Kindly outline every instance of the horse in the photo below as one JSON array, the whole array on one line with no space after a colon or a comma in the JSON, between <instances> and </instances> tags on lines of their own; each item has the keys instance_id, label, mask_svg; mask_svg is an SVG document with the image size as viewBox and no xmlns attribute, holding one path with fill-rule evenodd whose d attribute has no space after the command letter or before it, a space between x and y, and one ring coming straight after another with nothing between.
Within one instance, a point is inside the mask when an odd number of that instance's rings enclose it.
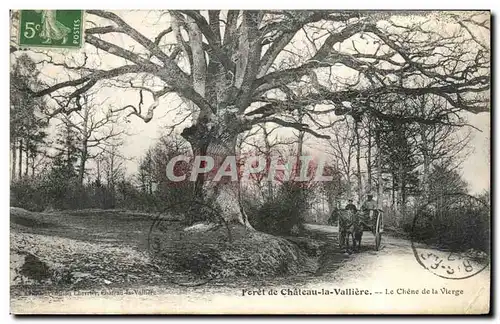
<instances>
[{"instance_id":1,"label":"horse","mask_svg":"<svg viewBox=\"0 0 500 324\"><path fill-rule=\"evenodd\" d=\"M359 234L358 216L356 212L352 210L342 210L339 214L339 220L338 218L339 226L339 242L340 248L344 248L346 252L349 252L349 242L351 237L353 244L353 250L356 250L357 237ZM359 236L359 243L361 239Z\"/></svg>"}]
</instances>

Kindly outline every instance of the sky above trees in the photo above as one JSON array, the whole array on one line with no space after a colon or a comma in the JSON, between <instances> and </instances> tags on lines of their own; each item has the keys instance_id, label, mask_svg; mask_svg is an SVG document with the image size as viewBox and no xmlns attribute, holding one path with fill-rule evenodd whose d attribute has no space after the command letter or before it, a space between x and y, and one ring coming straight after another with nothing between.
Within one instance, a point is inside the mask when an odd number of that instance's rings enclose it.
<instances>
[{"instance_id":1,"label":"sky above trees","mask_svg":"<svg viewBox=\"0 0 500 324\"><path fill-rule=\"evenodd\" d=\"M178 131L192 122L187 116L189 109L178 109L184 102L175 94L167 94L159 99L159 106L154 112L154 118L149 118L146 125L143 120L131 114L123 118L123 122L128 128L131 134L126 140L122 153L131 158L140 156L149 145L166 127L178 124ZM487 186L485 180L490 177L477 177L479 170L484 170L488 167L489 149L483 149L489 137L489 113L483 113L478 115L466 114L470 123L484 132L473 131L472 145L475 152L464 162L463 169L464 177L470 182L472 191L479 191ZM334 30L343 24L337 22L327 21L297 32L290 41L285 50L276 57L275 64L288 66L301 63L294 62L295 55L299 61L314 56L322 42L330 34L324 30ZM67 66L77 66L85 62L86 68L112 69L123 65L128 61L108 52L97 49L89 44L85 44L85 53L37 51L32 57L39 62L63 62ZM144 36L153 39L167 26L172 25L172 16L166 12L150 11L116 11L117 15ZM108 99L106 104L116 109L138 103L137 89L127 88L127 83L104 80L99 88L99 95ZM335 51L346 53L364 55L371 53L378 47L377 39L363 33L357 33L344 42L334 44ZM443 19L438 22L431 14L426 17L403 14L392 18L394 25L389 28L396 29L399 24L403 25L430 19L427 28L441 30L444 37L453 34L458 25ZM129 33L99 33L101 38L124 49L143 56L147 54L148 50L133 40ZM49 85L69 79L75 79L80 71L75 72L53 64L43 63L41 74ZM340 58L343 64L333 65L329 73L335 74L336 81L349 82L356 78L356 69L360 69L356 62L351 62ZM480 28L468 25L467 30L477 44L465 41L462 50L467 52L467 48L474 45L489 46L489 34ZM109 20L102 14L87 14L86 29L109 25ZM160 43L163 50L169 52L177 42L176 33L167 33ZM153 77L144 77L143 82L156 91L160 89L159 82ZM319 146L322 140L307 134L305 144L313 148ZM327 84L329 80L327 71L319 71L316 76L321 84ZM148 106L154 101L150 93L145 93L144 106ZM291 136L295 130L287 128L279 131L281 136ZM135 161L128 161L129 172L135 172ZM187 71L186 61L177 62L181 69ZM390 63L382 62L377 68L390 68ZM443 46L442 50L437 49L435 53L447 53ZM222 13L221 18L227 20L227 14ZM381 21L376 24L383 27L385 23ZM422 35L416 37L416 41L423 39ZM394 59L397 63L400 58L396 55ZM225 33L225 28L221 27L221 32ZM475 52L471 50L471 60ZM121 87L117 96L117 86ZM158 62L155 56L151 61Z\"/></svg>"}]
</instances>

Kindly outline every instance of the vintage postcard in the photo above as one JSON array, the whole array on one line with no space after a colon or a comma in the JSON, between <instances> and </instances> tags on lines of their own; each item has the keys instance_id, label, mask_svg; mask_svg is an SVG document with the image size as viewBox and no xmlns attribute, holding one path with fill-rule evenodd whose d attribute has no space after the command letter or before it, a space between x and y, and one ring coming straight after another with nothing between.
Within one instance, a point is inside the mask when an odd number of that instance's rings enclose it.
<instances>
[{"instance_id":1,"label":"vintage postcard","mask_svg":"<svg viewBox=\"0 0 500 324\"><path fill-rule=\"evenodd\" d=\"M490 313L491 257L490 159L491 15L490 11L188 10L39 10L10 10L10 308L12 314L482 314Z\"/></svg>"}]
</instances>

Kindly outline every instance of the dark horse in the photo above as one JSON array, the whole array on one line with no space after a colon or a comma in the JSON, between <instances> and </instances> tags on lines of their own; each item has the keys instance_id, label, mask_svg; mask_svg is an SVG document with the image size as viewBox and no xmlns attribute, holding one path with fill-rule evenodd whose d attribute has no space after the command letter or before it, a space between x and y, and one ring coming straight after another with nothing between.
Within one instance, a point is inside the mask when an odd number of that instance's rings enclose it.
<instances>
[{"instance_id":1,"label":"dark horse","mask_svg":"<svg viewBox=\"0 0 500 324\"><path fill-rule=\"evenodd\" d=\"M354 249L358 249L359 250L361 246L361 242L364 230L368 230L375 234L375 230L376 222L378 216L379 210L366 210L358 212L355 218L353 229L354 236L353 237L353 245Z\"/></svg>"},{"instance_id":2,"label":"dark horse","mask_svg":"<svg viewBox=\"0 0 500 324\"><path fill-rule=\"evenodd\" d=\"M350 250L349 242L352 238L353 246L353 250L356 249L356 240L357 242L356 236L358 235L359 219L358 214L352 210L343 210L339 212L338 222L339 224L339 242L340 248L344 249L348 253Z\"/></svg>"}]
</instances>

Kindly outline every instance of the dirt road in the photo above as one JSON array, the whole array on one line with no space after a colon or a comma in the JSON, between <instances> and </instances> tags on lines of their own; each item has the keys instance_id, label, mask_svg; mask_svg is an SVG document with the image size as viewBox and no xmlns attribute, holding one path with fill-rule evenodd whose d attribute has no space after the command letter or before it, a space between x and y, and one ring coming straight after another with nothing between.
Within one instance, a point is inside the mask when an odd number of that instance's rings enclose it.
<instances>
[{"instance_id":1,"label":"dirt road","mask_svg":"<svg viewBox=\"0 0 500 324\"><path fill-rule=\"evenodd\" d=\"M177 287L170 285L140 286L129 289L106 287L101 289L70 291L64 295L38 296L28 293L11 299L11 310L16 313L140 313L256 313L333 314L366 313L485 313L489 311L490 277L489 267L468 279L456 280L442 278L424 268L418 263L408 240L385 236L380 251L373 251L374 241L371 233L366 233L363 239L365 246L360 253L345 256L338 248L336 239L339 232L335 226L307 225L313 236L328 242L320 260L320 267L317 274L262 282L239 280L235 282L213 282L204 286L191 288ZM426 248L426 252L440 252Z\"/></svg>"}]
</instances>

